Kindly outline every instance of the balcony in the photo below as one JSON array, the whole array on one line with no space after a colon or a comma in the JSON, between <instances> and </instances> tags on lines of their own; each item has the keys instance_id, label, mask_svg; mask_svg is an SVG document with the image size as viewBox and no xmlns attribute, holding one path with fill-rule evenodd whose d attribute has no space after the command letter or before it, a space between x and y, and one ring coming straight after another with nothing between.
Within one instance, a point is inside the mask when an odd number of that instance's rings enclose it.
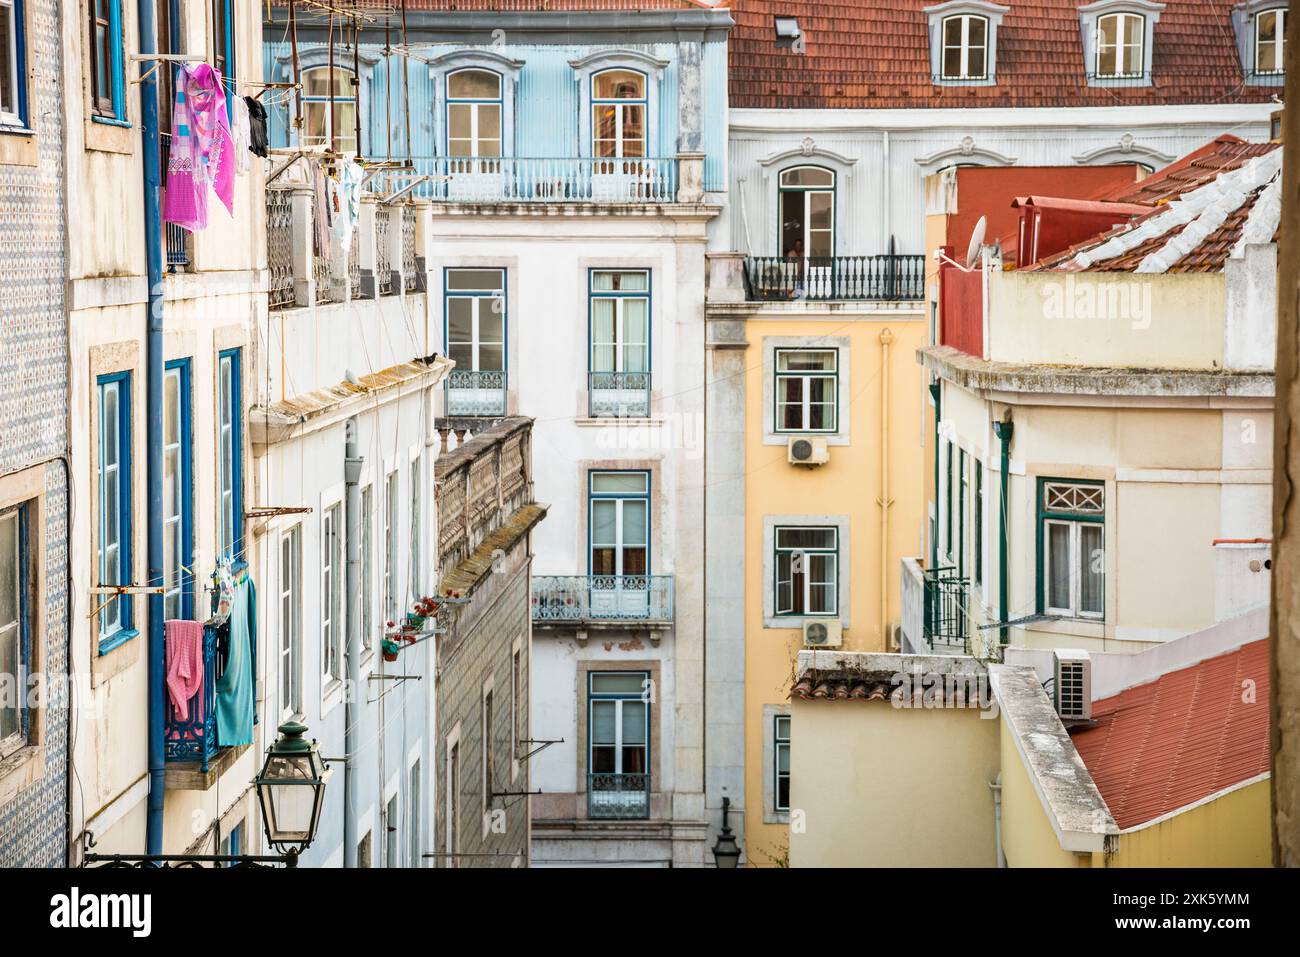
<instances>
[{"instance_id":1,"label":"balcony","mask_svg":"<svg viewBox=\"0 0 1300 957\"><path fill-rule=\"evenodd\" d=\"M883 254L867 256L810 257L802 260L778 257L747 257L744 266L745 297L750 301L884 301L897 302L924 300L925 259L923 255Z\"/></svg>"},{"instance_id":2,"label":"balcony","mask_svg":"<svg viewBox=\"0 0 1300 957\"><path fill-rule=\"evenodd\" d=\"M679 160L675 157L653 158L598 158L450 157L414 157L415 176L425 178L411 190L413 195L437 201L472 203L555 203L654 204L678 202ZM383 176L376 179L377 189L386 189ZM394 181L395 189L405 184Z\"/></svg>"},{"instance_id":3,"label":"balcony","mask_svg":"<svg viewBox=\"0 0 1300 957\"><path fill-rule=\"evenodd\" d=\"M903 651L918 654L970 654L970 636L967 610L970 586L970 579L957 577L955 567L924 569L917 558L904 558L902 562L902 626L904 645Z\"/></svg>"},{"instance_id":4,"label":"balcony","mask_svg":"<svg viewBox=\"0 0 1300 957\"><path fill-rule=\"evenodd\" d=\"M184 718L168 699L166 706L164 733L165 739L165 758L167 762L197 762L205 775L218 750L216 716L216 684L218 632L216 628L208 627L204 629L203 652L203 681L187 704Z\"/></svg>"},{"instance_id":5,"label":"balcony","mask_svg":"<svg viewBox=\"0 0 1300 957\"><path fill-rule=\"evenodd\" d=\"M588 773L588 818L604 820L635 820L649 818L650 775L646 773Z\"/></svg>"},{"instance_id":6,"label":"balcony","mask_svg":"<svg viewBox=\"0 0 1300 957\"><path fill-rule=\"evenodd\" d=\"M575 625L670 625L673 618L673 575L653 576L535 576L532 580L532 620L538 626Z\"/></svg>"},{"instance_id":7,"label":"balcony","mask_svg":"<svg viewBox=\"0 0 1300 957\"><path fill-rule=\"evenodd\" d=\"M589 372L589 415L594 418L644 418L650 416L650 394L651 372Z\"/></svg>"},{"instance_id":8,"label":"balcony","mask_svg":"<svg viewBox=\"0 0 1300 957\"><path fill-rule=\"evenodd\" d=\"M503 416L506 412L507 383L508 379L506 370L483 370L477 371L454 369L446 378L446 415L450 417L490 417Z\"/></svg>"}]
</instances>

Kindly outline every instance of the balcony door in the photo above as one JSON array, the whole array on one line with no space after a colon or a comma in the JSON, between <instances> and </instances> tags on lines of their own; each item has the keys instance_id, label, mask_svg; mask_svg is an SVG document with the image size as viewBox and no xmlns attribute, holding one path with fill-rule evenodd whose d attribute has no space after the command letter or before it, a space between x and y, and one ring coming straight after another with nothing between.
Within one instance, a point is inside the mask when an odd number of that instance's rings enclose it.
<instances>
[{"instance_id":1,"label":"balcony door","mask_svg":"<svg viewBox=\"0 0 1300 957\"><path fill-rule=\"evenodd\" d=\"M503 82L500 74L484 69L463 69L448 75L446 108L447 152L449 168L448 198L468 201L497 199L504 195L503 167L500 158L503 154Z\"/></svg>"},{"instance_id":2,"label":"balcony door","mask_svg":"<svg viewBox=\"0 0 1300 957\"><path fill-rule=\"evenodd\" d=\"M834 221L835 173L822 167L804 166L783 170L780 175L778 201L780 254L787 263L787 283L791 285L797 298L803 295L827 297L832 279L832 259L834 252Z\"/></svg>"},{"instance_id":3,"label":"balcony door","mask_svg":"<svg viewBox=\"0 0 1300 957\"><path fill-rule=\"evenodd\" d=\"M649 473L641 471L593 471L589 478L590 593L589 602L593 617L622 618L643 618L649 615L648 566L650 522L649 513Z\"/></svg>"},{"instance_id":4,"label":"balcony door","mask_svg":"<svg viewBox=\"0 0 1300 957\"><path fill-rule=\"evenodd\" d=\"M649 771L649 703L646 693L648 674L640 671L624 672L594 672L589 675L589 696L588 813L591 818L618 819L635 819L648 817Z\"/></svg>"},{"instance_id":5,"label":"balcony door","mask_svg":"<svg viewBox=\"0 0 1300 957\"><path fill-rule=\"evenodd\" d=\"M626 69L614 69L595 74L591 79L592 137L591 151L593 156L592 189L594 199L627 200L637 196L642 176L646 170L648 105L645 73Z\"/></svg>"},{"instance_id":6,"label":"balcony door","mask_svg":"<svg viewBox=\"0 0 1300 957\"><path fill-rule=\"evenodd\" d=\"M488 416L504 414L506 387L506 322L505 271L501 269L447 269L446 274L446 339L448 356L457 363L447 380L447 414L452 415Z\"/></svg>"},{"instance_id":7,"label":"balcony door","mask_svg":"<svg viewBox=\"0 0 1300 957\"><path fill-rule=\"evenodd\" d=\"M590 332L590 412L591 416L642 417L649 415L650 357L650 318L649 273L644 271L627 272L595 271L591 275Z\"/></svg>"}]
</instances>

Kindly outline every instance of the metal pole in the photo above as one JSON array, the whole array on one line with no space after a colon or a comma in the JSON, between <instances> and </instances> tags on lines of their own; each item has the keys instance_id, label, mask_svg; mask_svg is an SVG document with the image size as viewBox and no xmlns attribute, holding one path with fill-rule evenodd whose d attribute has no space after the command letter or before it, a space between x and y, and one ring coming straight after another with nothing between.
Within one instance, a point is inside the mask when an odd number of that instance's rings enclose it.
<instances>
[{"instance_id":1,"label":"metal pole","mask_svg":"<svg viewBox=\"0 0 1300 957\"><path fill-rule=\"evenodd\" d=\"M1000 472L999 545L999 620L1001 624L999 630L999 643L1005 646L1009 640L1009 629L1007 623L1009 616L1008 544L1009 449L1015 425L1010 421L993 423L994 433L1001 443Z\"/></svg>"},{"instance_id":2,"label":"metal pole","mask_svg":"<svg viewBox=\"0 0 1300 957\"><path fill-rule=\"evenodd\" d=\"M345 690L344 823L344 868L357 868L357 818L359 781L355 766L359 735L356 726L360 711L359 704L360 690L363 686L361 668L360 574L361 556L361 498L359 482L364 461L357 438L357 419L351 418L345 424L345 515L347 542L346 577L347 596L345 633L347 645L346 660L348 680Z\"/></svg>"}]
</instances>

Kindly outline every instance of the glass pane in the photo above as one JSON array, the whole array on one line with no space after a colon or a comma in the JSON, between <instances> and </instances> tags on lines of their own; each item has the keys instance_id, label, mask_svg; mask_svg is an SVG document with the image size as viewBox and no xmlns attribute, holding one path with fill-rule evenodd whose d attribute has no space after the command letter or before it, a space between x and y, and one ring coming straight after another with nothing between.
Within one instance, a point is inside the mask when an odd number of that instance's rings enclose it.
<instances>
[{"instance_id":1,"label":"glass pane","mask_svg":"<svg viewBox=\"0 0 1300 957\"><path fill-rule=\"evenodd\" d=\"M812 186L829 187L834 185L834 173L826 169L815 167L800 167L786 170L781 173L781 186L788 187L803 187Z\"/></svg>"},{"instance_id":2,"label":"glass pane","mask_svg":"<svg viewBox=\"0 0 1300 957\"><path fill-rule=\"evenodd\" d=\"M0 629L0 675L10 675L16 684L20 678L19 641L19 631L15 626L7 629ZM12 694L0 695L0 741L19 733L21 729L20 709Z\"/></svg>"},{"instance_id":3,"label":"glass pane","mask_svg":"<svg viewBox=\"0 0 1300 957\"><path fill-rule=\"evenodd\" d=\"M623 505L623 544L628 545L644 545L648 543L647 536L647 503L643 500L625 501Z\"/></svg>"},{"instance_id":4,"label":"glass pane","mask_svg":"<svg viewBox=\"0 0 1300 957\"><path fill-rule=\"evenodd\" d=\"M622 752L622 774L642 774L646 771L645 756L645 749L643 745L625 745Z\"/></svg>"},{"instance_id":5,"label":"glass pane","mask_svg":"<svg viewBox=\"0 0 1300 957\"><path fill-rule=\"evenodd\" d=\"M982 48L985 43L985 36L986 22L983 18L977 17L969 18L968 37L969 46L973 48Z\"/></svg>"},{"instance_id":6,"label":"glass pane","mask_svg":"<svg viewBox=\"0 0 1300 957\"><path fill-rule=\"evenodd\" d=\"M784 549L834 549L836 540L836 528L777 528L776 539L777 547Z\"/></svg>"},{"instance_id":7,"label":"glass pane","mask_svg":"<svg viewBox=\"0 0 1300 957\"><path fill-rule=\"evenodd\" d=\"M1099 524L1085 524L1080 526L1080 580L1081 584L1080 611L1099 614L1104 611L1104 582L1105 562L1103 538L1103 526Z\"/></svg>"},{"instance_id":8,"label":"glass pane","mask_svg":"<svg viewBox=\"0 0 1300 957\"><path fill-rule=\"evenodd\" d=\"M479 369L483 371L498 371L504 368L504 346L500 344L481 344L479 351Z\"/></svg>"},{"instance_id":9,"label":"glass pane","mask_svg":"<svg viewBox=\"0 0 1300 957\"><path fill-rule=\"evenodd\" d=\"M984 77L986 72L985 65L985 53L983 47L972 49L968 52L967 76L975 78Z\"/></svg>"},{"instance_id":10,"label":"glass pane","mask_svg":"<svg viewBox=\"0 0 1300 957\"><path fill-rule=\"evenodd\" d=\"M834 371L836 367L836 353L832 351L789 350L777 352L778 371Z\"/></svg>"},{"instance_id":11,"label":"glass pane","mask_svg":"<svg viewBox=\"0 0 1300 957\"><path fill-rule=\"evenodd\" d=\"M592 524L591 539L593 544L598 545L614 544L616 540L616 516L617 502L608 500L592 502Z\"/></svg>"},{"instance_id":12,"label":"glass pane","mask_svg":"<svg viewBox=\"0 0 1300 957\"><path fill-rule=\"evenodd\" d=\"M355 101L345 103L336 103L334 108L333 147L337 152L352 153L357 153L356 132L357 115Z\"/></svg>"},{"instance_id":13,"label":"glass pane","mask_svg":"<svg viewBox=\"0 0 1300 957\"><path fill-rule=\"evenodd\" d=\"M501 106L494 104L483 104L477 106L478 114L478 134L481 140L499 140L501 136ZM485 153L483 155L495 155Z\"/></svg>"},{"instance_id":14,"label":"glass pane","mask_svg":"<svg viewBox=\"0 0 1300 957\"><path fill-rule=\"evenodd\" d=\"M448 121L449 137L453 139L466 139L471 137L473 128L473 114L474 106L470 104L451 104L448 108Z\"/></svg>"},{"instance_id":15,"label":"glass pane","mask_svg":"<svg viewBox=\"0 0 1300 957\"><path fill-rule=\"evenodd\" d=\"M639 104L630 104L622 107L622 131L624 143L623 156L640 156L645 154L640 145L643 141L645 133L644 106Z\"/></svg>"},{"instance_id":16,"label":"glass pane","mask_svg":"<svg viewBox=\"0 0 1300 957\"><path fill-rule=\"evenodd\" d=\"M110 467L118 463L118 437L119 421L117 384L112 384L104 387L101 413L102 417L101 423L104 437L103 447L101 451L101 457L106 467Z\"/></svg>"},{"instance_id":17,"label":"glass pane","mask_svg":"<svg viewBox=\"0 0 1300 957\"><path fill-rule=\"evenodd\" d=\"M626 299L624 303L623 311L625 343L644 344L648 343L648 301L644 299Z\"/></svg>"},{"instance_id":18,"label":"glass pane","mask_svg":"<svg viewBox=\"0 0 1300 957\"><path fill-rule=\"evenodd\" d=\"M645 95L645 75L636 72L623 70L612 70L597 74L594 78L594 99L643 99Z\"/></svg>"},{"instance_id":19,"label":"glass pane","mask_svg":"<svg viewBox=\"0 0 1300 957\"><path fill-rule=\"evenodd\" d=\"M778 739L788 741L790 737L790 730L791 718L784 716L777 716L775 723L776 729L776 735Z\"/></svg>"},{"instance_id":20,"label":"glass pane","mask_svg":"<svg viewBox=\"0 0 1300 957\"><path fill-rule=\"evenodd\" d=\"M616 565L615 548L611 547L597 547L593 548L591 560L591 574L598 576L607 576L616 574Z\"/></svg>"},{"instance_id":21,"label":"glass pane","mask_svg":"<svg viewBox=\"0 0 1300 957\"><path fill-rule=\"evenodd\" d=\"M304 71L302 75L304 94L309 97L329 97L332 85L334 97L352 97L351 72L337 65L333 70L327 67Z\"/></svg>"},{"instance_id":22,"label":"glass pane","mask_svg":"<svg viewBox=\"0 0 1300 957\"><path fill-rule=\"evenodd\" d=\"M592 303L593 371L614 371L616 358L615 341L616 301L612 299L594 299Z\"/></svg>"},{"instance_id":23,"label":"glass pane","mask_svg":"<svg viewBox=\"0 0 1300 957\"><path fill-rule=\"evenodd\" d=\"M472 341L474 302L468 298L452 298L447 301L448 337L450 343L467 342Z\"/></svg>"},{"instance_id":24,"label":"glass pane","mask_svg":"<svg viewBox=\"0 0 1300 957\"><path fill-rule=\"evenodd\" d=\"M448 78L448 95L454 99L495 99L501 96L501 77L493 72L481 70L463 70L452 74Z\"/></svg>"},{"instance_id":25,"label":"glass pane","mask_svg":"<svg viewBox=\"0 0 1300 957\"><path fill-rule=\"evenodd\" d=\"M646 676L641 672L628 672L626 673L603 673L591 675L591 689L593 693L608 694L626 694L641 695L644 691Z\"/></svg>"},{"instance_id":26,"label":"glass pane","mask_svg":"<svg viewBox=\"0 0 1300 957\"><path fill-rule=\"evenodd\" d=\"M618 702L612 701L593 701L592 706L592 723L591 736L593 745L614 744L616 740L616 718Z\"/></svg>"},{"instance_id":27,"label":"glass pane","mask_svg":"<svg viewBox=\"0 0 1300 957\"><path fill-rule=\"evenodd\" d=\"M944 47L960 47L962 40L962 17L951 17L943 20L944 32Z\"/></svg>"},{"instance_id":28,"label":"glass pane","mask_svg":"<svg viewBox=\"0 0 1300 957\"><path fill-rule=\"evenodd\" d=\"M452 342L448 349L449 358L456 362L456 368L461 371L478 371L474 369L473 348L472 344L468 342Z\"/></svg>"},{"instance_id":29,"label":"glass pane","mask_svg":"<svg viewBox=\"0 0 1300 957\"><path fill-rule=\"evenodd\" d=\"M18 618L18 591L20 586L19 571L20 566L18 516L16 512L12 512L0 518L0 629L15 623Z\"/></svg>"},{"instance_id":30,"label":"glass pane","mask_svg":"<svg viewBox=\"0 0 1300 957\"><path fill-rule=\"evenodd\" d=\"M304 105L304 138L307 145L322 145L326 143L327 133L327 125L326 120L328 104L323 102L309 102Z\"/></svg>"},{"instance_id":31,"label":"glass pane","mask_svg":"<svg viewBox=\"0 0 1300 957\"><path fill-rule=\"evenodd\" d=\"M1069 578L1070 574L1069 554L1070 550L1070 525L1054 522L1047 525L1047 542L1049 573L1047 603L1050 608L1071 609Z\"/></svg>"},{"instance_id":32,"label":"glass pane","mask_svg":"<svg viewBox=\"0 0 1300 957\"><path fill-rule=\"evenodd\" d=\"M626 576L642 576L647 573L646 552L645 547L624 547L622 555L622 568L621 573Z\"/></svg>"},{"instance_id":33,"label":"glass pane","mask_svg":"<svg viewBox=\"0 0 1300 957\"><path fill-rule=\"evenodd\" d=\"M647 291L649 277L647 272L620 272L598 271L592 274L592 290L597 291L612 291L635 292Z\"/></svg>"},{"instance_id":34,"label":"glass pane","mask_svg":"<svg viewBox=\"0 0 1300 957\"><path fill-rule=\"evenodd\" d=\"M470 291L495 291L503 288L503 271L488 269L454 269L447 272L447 289Z\"/></svg>"},{"instance_id":35,"label":"glass pane","mask_svg":"<svg viewBox=\"0 0 1300 957\"><path fill-rule=\"evenodd\" d=\"M616 750L614 746L592 746L592 773L614 773L616 769Z\"/></svg>"},{"instance_id":36,"label":"glass pane","mask_svg":"<svg viewBox=\"0 0 1300 957\"><path fill-rule=\"evenodd\" d=\"M823 230L830 229L832 225L833 194L828 192L811 192L809 198L810 228L814 230Z\"/></svg>"},{"instance_id":37,"label":"glass pane","mask_svg":"<svg viewBox=\"0 0 1300 957\"><path fill-rule=\"evenodd\" d=\"M789 762L789 748L786 746L782 746L777 749L777 764L779 773L784 774L788 774L790 769Z\"/></svg>"},{"instance_id":38,"label":"glass pane","mask_svg":"<svg viewBox=\"0 0 1300 957\"><path fill-rule=\"evenodd\" d=\"M646 739L645 716L645 704L642 700L626 701L622 703L623 745L639 745L644 744Z\"/></svg>"},{"instance_id":39,"label":"glass pane","mask_svg":"<svg viewBox=\"0 0 1300 957\"><path fill-rule=\"evenodd\" d=\"M943 56L943 76L948 77L958 77L962 76L961 64L961 51L959 47L953 46L945 48Z\"/></svg>"},{"instance_id":40,"label":"glass pane","mask_svg":"<svg viewBox=\"0 0 1300 957\"><path fill-rule=\"evenodd\" d=\"M600 472L592 474L592 491L599 493L643 493L647 492L648 476L642 472Z\"/></svg>"}]
</instances>

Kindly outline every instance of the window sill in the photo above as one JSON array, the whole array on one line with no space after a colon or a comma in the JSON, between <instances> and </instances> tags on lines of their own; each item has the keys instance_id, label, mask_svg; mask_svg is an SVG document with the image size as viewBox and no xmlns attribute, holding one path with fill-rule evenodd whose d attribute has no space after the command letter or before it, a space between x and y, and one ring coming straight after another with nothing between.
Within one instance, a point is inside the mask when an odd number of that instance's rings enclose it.
<instances>
[{"instance_id":1,"label":"window sill","mask_svg":"<svg viewBox=\"0 0 1300 957\"><path fill-rule=\"evenodd\" d=\"M847 615L830 615L769 615L764 617L763 628L768 629L790 631L801 631L804 625L808 622L839 620L846 631L849 627Z\"/></svg>"},{"instance_id":2,"label":"window sill","mask_svg":"<svg viewBox=\"0 0 1300 957\"><path fill-rule=\"evenodd\" d=\"M791 438L803 438L807 439L820 438L825 439L829 446L848 446L850 443L848 434L841 430L831 432L768 432L763 439L763 444L767 446L786 446Z\"/></svg>"},{"instance_id":3,"label":"window sill","mask_svg":"<svg viewBox=\"0 0 1300 957\"><path fill-rule=\"evenodd\" d=\"M0 166L11 166L35 168L39 165L39 152L35 132L24 128L12 126L0 126Z\"/></svg>"},{"instance_id":4,"label":"window sill","mask_svg":"<svg viewBox=\"0 0 1300 957\"><path fill-rule=\"evenodd\" d=\"M139 633L137 629L122 629L106 637L100 639L98 645L98 656L103 657L137 637Z\"/></svg>"},{"instance_id":5,"label":"window sill","mask_svg":"<svg viewBox=\"0 0 1300 957\"><path fill-rule=\"evenodd\" d=\"M6 805L20 792L30 787L42 778L44 773L44 748L39 745L28 745L19 749L0 762L0 806Z\"/></svg>"},{"instance_id":6,"label":"window sill","mask_svg":"<svg viewBox=\"0 0 1300 957\"><path fill-rule=\"evenodd\" d=\"M128 120L94 114L91 117L92 122L104 125L128 129L132 127L132 123Z\"/></svg>"}]
</instances>

